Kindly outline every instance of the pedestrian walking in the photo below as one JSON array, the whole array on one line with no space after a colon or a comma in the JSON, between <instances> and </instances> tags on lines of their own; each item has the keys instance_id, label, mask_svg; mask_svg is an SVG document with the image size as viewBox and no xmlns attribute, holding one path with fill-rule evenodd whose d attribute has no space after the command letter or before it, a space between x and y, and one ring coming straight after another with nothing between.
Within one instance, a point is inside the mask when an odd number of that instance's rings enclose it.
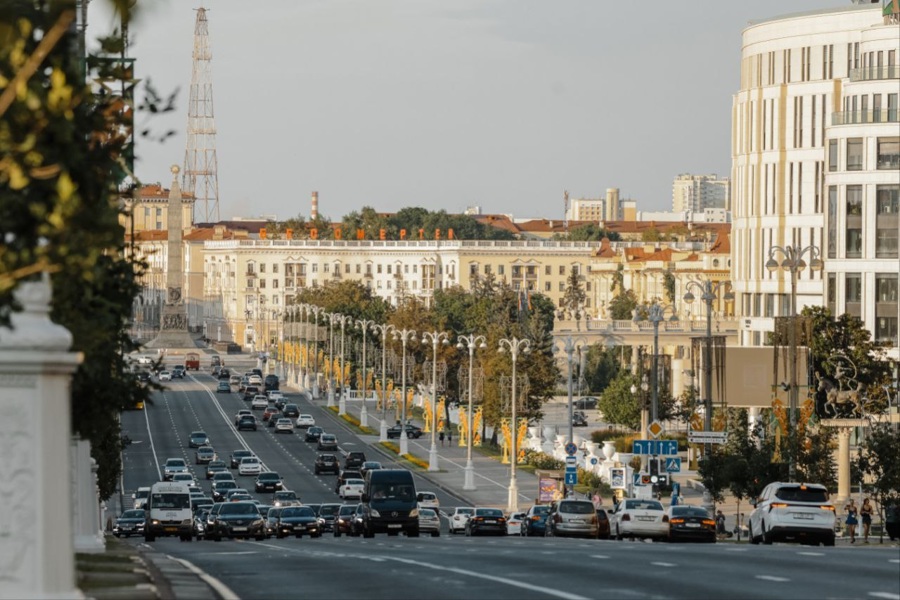
<instances>
[{"instance_id":1,"label":"pedestrian walking","mask_svg":"<svg viewBox=\"0 0 900 600\"><path fill-rule=\"evenodd\" d=\"M722 511L718 510L716 514L715 520L716 526L716 533L722 535L726 535L725 517Z\"/></svg>"},{"instance_id":2,"label":"pedestrian walking","mask_svg":"<svg viewBox=\"0 0 900 600\"><path fill-rule=\"evenodd\" d=\"M442 429L439 433L439 438L442 448L444 445L445 433Z\"/></svg>"},{"instance_id":3,"label":"pedestrian walking","mask_svg":"<svg viewBox=\"0 0 900 600\"><path fill-rule=\"evenodd\" d=\"M447 435L448 445L452 445L452 431L451 429L447 429Z\"/></svg>"},{"instance_id":4,"label":"pedestrian walking","mask_svg":"<svg viewBox=\"0 0 900 600\"><path fill-rule=\"evenodd\" d=\"M869 544L869 539L868 541L872 521L872 517L874 510L869 498L864 498L863 504L860 508L860 513L862 520L864 539L864 543Z\"/></svg>"},{"instance_id":5,"label":"pedestrian walking","mask_svg":"<svg viewBox=\"0 0 900 600\"><path fill-rule=\"evenodd\" d=\"M851 499L845 508L847 515L845 522L847 526L851 544L855 543L856 527L858 524L858 508L855 503L855 500Z\"/></svg>"}]
</instances>

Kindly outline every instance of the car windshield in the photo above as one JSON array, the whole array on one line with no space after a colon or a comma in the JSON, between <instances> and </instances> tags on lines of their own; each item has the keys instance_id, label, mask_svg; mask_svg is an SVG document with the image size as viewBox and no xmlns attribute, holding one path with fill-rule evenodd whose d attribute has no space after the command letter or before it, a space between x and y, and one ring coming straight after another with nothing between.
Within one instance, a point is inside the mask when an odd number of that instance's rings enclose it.
<instances>
[{"instance_id":1,"label":"car windshield","mask_svg":"<svg viewBox=\"0 0 900 600\"><path fill-rule=\"evenodd\" d=\"M500 509L484 508L476 509L475 513L477 516L488 517L502 517L503 513Z\"/></svg>"},{"instance_id":2,"label":"car windshield","mask_svg":"<svg viewBox=\"0 0 900 600\"><path fill-rule=\"evenodd\" d=\"M549 513L550 507L545 505L541 505L533 507L532 513L536 515L545 515Z\"/></svg>"},{"instance_id":3,"label":"car windshield","mask_svg":"<svg viewBox=\"0 0 900 600\"><path fill-rule=\"evenodd\" d=\"M246 457L242 459L241 463L244 465L249 465L258 464L258 459L254 457Z\"/></svg>"},{"instance_id":4,"label":"car windshield","mask_svg":"<svg viewBox=\"0 0 900 600\"><path fill-rule=\"evenodd\" d=\"M427 508L419 509L419 513L420 517L423 516L432 518L436 517L436 512L432 509Z\"/></svg>"},{"instance_id":5,"label":"car windshield","mask_svg":"<svg viewBox=\"0 0 900 600\"><path fill-rule=\"evenodd\" d=\"M290 507L282 510L281 517L315 517L315 513L311 508L307 507Z\"/></svg>"},{"instance_id":6,"label":"car windshield","mask_svg":"<svg viewBox=\"0 0 900 600\"><path fill-rule=\"evenodd\" d=\"M803 486L787 486L778 488L775 495L778 499L786 501L800 502L823 503L828 501L828 496L826 490L819 488L811 488Z\"/></svg>"},{"instance_id":7,"label":"car windshield","mask_svg":"<svg viewBox=\"0 0 900 600\"><path fill-rule=\"evenodd\" d=\"M235 503L224 506L220 511L220 515L232 514L233 515L258 515L259 512L255 504L249 503Z\"/></svg>"},{"instance_id":8,"label":"car windshield","mask_svg":"<svg viewBox=\"0 0 900 600\"><path fill-rule=\"evenodd\" d=\"M222 491L230 489L236 489L237 485L233 480L221 480L214 483L216 489Z\"/></svg>"},{"instance_id":9,"label":"car windshield","mask_svg":"<svg viewBox=\"0 0 900 600\"><path fill-rule=\"evenodd\" d=\"M151 507L158 509L183 509L191 507L189 494L169 493L155 493L151 495L150 503Z\"/></svg>"},{"instance_id":10,"label":"car windshield","mask_svg":"<svg viewBox=\"0 0 900 600\"><path fill-rule=\"evenodd\" d=\"M280 479L280 476L276 473L264 473L259 475L258 479L262 481L268 480L272 480L276 481Z\"/></svg>"},{"instance_id":11,"label":"car windshield","mask_svg":"<svg viewBox=\"0 0 900 600\"><path fill-rule=\"evenodd\" d=\"M166 466L171 467L181 467L186 466L186 464L184 460L180 459L170 459L166 461Z\"/></svg>"},{"instance_id":12,"label":"car windshield","mask_svg":"<svg viewBox=\"0 0 900 600\"><path fill-rule=\"evenodd\" d=\"M128 510L123 512L120 518L130 519L137 518L141 519L145 518L145 512L142 510Z\"/></svg>"},{"instance_id":13,"label":"car windshield","mask_svg":"<svg viewBox=\"0 0 900 600\"><path fill-rule=\"evenodd\" d=\"M340 509L340 505L322 505L319 510L319 516L332 516L337 514Z\"/></svg>"},{"instance_id":14,"label":"car windshield","mask_svg":"<svg viewBox=\"0 0 900 600\"><path fill-rule=\"evenodd\" d=\"M559 512L578 514L590 514L594 512L594 507L591 502L581 501L562 501L559 506Z\"/></svg>"},{"instance_id":15,"label":"car windshield","mask_svg":"<svg viewBox=\"0 0 900 600\"><path fill-rule=\"evenodd\" d=\"M470 515L474 514L474 508L457 508L456 510L457 514L461 514Z\"/></svg>"},{"instance_id":16,"label":"car windshield","mask_svg":"<svg viewBox=\"0 0 900 600\"><path fill-rule=\"evenodd\" d=\"M663 508L660 502L648 500L627 500L625 508L629 510L655 510L662 511Z\"/></svg>"},{"instance_id":17,"label":"car windshield","mask_svg":"<svg viewBox=\"0 0 900 600\"><path fill-rule=\"evenodd\" d=\"M704 509L700 507L686 506L676 506L671 509L673 516L694 516L698 517L709 518L709 513Z\"/></svg>"},{"instance_id":18,"label":"car windshield","mask_svg":"<svg viewBox=\"0 0 900 600\"><path fill-rule=\"evenodd\" d=\"M275 496L274 496L276 500L293 500L297 498L296 494L293 492L276 492Z\"/></svg>"},{"instance_id":19,"label":"car windshield","mask_svg":"<svg viewBox=\"0 0 900 600\"><path fill-rule=\"evenodd\" d=\"M331 441L335 439L335 436L330 434L324 434L321 436L323 441Z\"/></svg>"},{"instance_id":20,"label":"car windshield","mask_svg":"<svg viewBox=\"0 0 900 600\"><path fill-rule=\"evenodd\" d=\"M243 457L250 456L251 452L248 450L238 450L233 453L233 456L237 458L239 457Z\"/></svg>"},{"instance_id":21,"label":"car windshield","mask_svg":"<svg viewBox=\"0 0 900 600\"><path fill-rule=\"evenodd\" d=\"M356 508L354 505L345 505L340 507L339 516L347 516L351 515L355 512Z\"/></svg>"}]
</instances>

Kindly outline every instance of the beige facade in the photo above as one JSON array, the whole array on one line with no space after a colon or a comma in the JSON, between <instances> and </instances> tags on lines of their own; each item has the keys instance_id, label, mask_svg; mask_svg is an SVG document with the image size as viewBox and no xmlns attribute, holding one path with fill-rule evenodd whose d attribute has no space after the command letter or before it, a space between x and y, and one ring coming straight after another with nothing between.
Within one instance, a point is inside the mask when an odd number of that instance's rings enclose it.
<instances>
[{"instance_id":1,"label":"beige facade","mask_svg":"<svg viewBox=\"0 0 900 600\"><path fill-rule=\"evenodd\" d=\"M170 190L162 187L159 183L141 187L135 191L132 197L126 197L122 199L124 209L120 215L120 222L128 235L148 231L157 231L166 232L168 228L168 201ZM194 198L188 193L182 192L182 199L183 204L182 213L182 222L186 229L193 224L193 216Z\"/></svg>"}]
</instances>

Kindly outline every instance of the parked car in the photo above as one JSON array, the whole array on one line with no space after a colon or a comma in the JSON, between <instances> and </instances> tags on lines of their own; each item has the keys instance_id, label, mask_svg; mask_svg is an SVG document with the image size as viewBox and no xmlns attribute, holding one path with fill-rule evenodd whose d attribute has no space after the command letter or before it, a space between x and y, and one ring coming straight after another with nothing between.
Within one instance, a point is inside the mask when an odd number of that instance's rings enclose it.
<instances>
[{"instance_id":1,"label":"parked car","mask_svg":"<svg viewBox=\"0 0 900 600\"><path fill-rule=\"evenodd\" d=\"M146 512L142 509L131 509L125 511L117 518L113 530L114 537L128 537L131 535L143 535L146 518Z\"/></svg>"},{"instance_id":2,"label":"parked car","mask_svg":"<svg viewBox=\"0 0 900 600\"><path fill-rule=\"evenodd\" d=\"M598 528L597 539L609 539L611 536L609 516L606 510L602 508L597 508L595 511L597 516Z\"/></svg>"},{"instance_id":3,"label":"parked car","mask_svg":"<svg viewBox=\"0 0 900 600\"><path fill-rule=\"evenodd\" d=\"M592 410L597 408L598 404L598 398L588 396L577 399L574 403L574 407L579 410Z\"/></svg>"},{"instance_id":4,"label":"parked car","mask_svg":"<svg viewBox=\"0 0 900 600\"><path fill-rule=\"evenodd\" d=\"M258 475L255 484L255 490L257 493L262 492L274 492L283 489L283 481L280 475L276 472L270 472L263 472Z\"/></svg>"},{"instance_id":5,"label":"parked car","mask_svg":"<svg viewBox=\"0 0 900 600\"><path fill-rule=\"evenodd\" d=\"M226 380L218 380L216 392L219 393L231 393L231 387L230 383Z\"/></svg>"},{"instance_id":6,"label":"parked car","mask_svg":"<svg viewBox=\"0 0 900 600\"><path fill-rule=\"evenodd\" d=\"M305 429L316 425L315 420L312 415L306 414L300 414L297 418L296 423L296 427Z\"/></svg>"},{"instance_id":7,"label":"parked car","mask_svg":"<svg viewBox=\"0 0 900 600\"><path fill-rule=\"evenodd\" d=\"M205 445L209 445L209 437L205 432L201 431L195 431L190 433L189 440L189 448L198 448Z\"/></svg>"},{"instance_id":8,"label":"parked car","mask_svg":"<svg viewBox=\"0 0 900 600\"><path fill-rule=\"evenodd\" d=\"M468 520L474 513L474 507L456 507L449 517L449 533L454 534L461 532L465 532L465 527Z\"/></svg>"},{"instance_id":9,"label":"parked car","mask_svg":"<svg viewBox=\"0 0 900 600\"><path fill-rule=\"evenodd\" d=\"M506 518L501 509L476 507L474 513L467 521L465 531L466 536L472 536L491 533L502 536L506 535Z\"/></svg>"},{"instance_id":10,"label":"parked car","mask_svg":"<svg viewBox=\"0 0 900 600\"><path fill-rule=\"evenodd\" d=\"M338 451L338 442L337 438L334 434L322 433L319 438L317 444L317 450L322 451Z\"/></svg>"},{"instance_id":11,"label":"parked car","mask_svg":"<svg viewBox=\"0 0 900 600\"><path fill-rule=\"evenodd\" d=\"M275 423L275 433L293 433L293 421L289 418L285 418L283 417L276 420Z\"/></svg>"},{"instance_id":12,"label":"parked car","mask_svg":"<svg viewBox=\"0 0 900 600\"><path fill-rule=\"evenodd\" d=\"M593 503L586 500L562 500L551 505L551 509L547 519L547 523L544 536L597 538L598 534L597 517Z\"/></svg>"},{"instance_id":13,"label":"parked car","mask_svg":"<svg viewBox=\"0 0 900 600\"><path fill-rule=\"evenodd\" d=\"M321 536L321 525L319 519L312 508L308 506L286 506L281 511L276 529L276 537L284 537L291 534L300 539L303 535L308 535L315 538Z\"/></svg>"},{"instance_id":14,"label":"parked car","mask_svg":"<svg viewBox=\"0 0 900 600\"><path fill-rule=\"evenodd\" d=\"M336 456L333 454L322 453L317 456L314 465L314 470L315 474L328 473L334 473L336 476L340 471L340 464Z\"/></svg>"},{"instance_id":15,"label":"parked car","mask_svg":"<svg viewBox=\"0 0 900 600\"><path fill-rule=\"evenodd\" d=\"M207 464L212 461L217 459L217 455L215 451L212 447L207 445L208 446L202 446L196 449L195 454L195 464Z\"/></svg>"},{"instance_id":16,"label":"parked car","mask_svg":"<svg viewBox=\"0 0 900 600\"><path fill-rule=\"evenodd\" d=\"M665 509L659 501L654 500L627 498L619 502L610 517L610 525L616 538L620 540L626 537L638 537L663 539L668 537L668 523L664 521Z\"/></svg>"},{"instance_id":17,"label":"parked car","mask_svg":"<svg viewBox=\"0 0 900 600\"><path fill-rule=\"evenodd\" d=\"M521 527L525 517L525 512L514 512L507 516L507 535L521 535Z\"/></svg>"},{"instance_id":18,"label":"parked car","mask_svg":"<svg viewBox=\"0 0 900 600\"><path fill-rule=\"evenodd\" d=\"M305 442L318 442L319 438L324 432L323 428L316 426L312 426L307 429L304 435Z\"/></svg>"},{"instance_id":19,"label":"parked car","mask_svg":"<svg viewBox=\"0 0 900 600\"><path fill-rule=\"evenodd\" d=\"M751 502L754 508L749 517L749 534L751 543L756 544L761 543L770 544L774 541L794 541L813 544L821 543L827 546L833 546L835 542L835 507L830 503L827 490L823 485L811 483L795 483L775 482L767 485L758 498Z\"/></svg>"},{"instance_id":20,"label":"parked car","mask_svg":"<svg viewBox=\"0 0 900 600\"><path fill-rule=\"evenodd\" d=\"M542 537L545 535L546 519L550 512L550 506L537 504L530 507L525 516L521 529L521 535L525 537L531 536Z\"/></svg>"},{"instance_id":21,"label":"parked car","mask_svg":"<svg viewBox=\"0 0 900 600\"><path fill-rule=\"evenodd\" d=\"M712 543L716 543L716 524L714 519L704 507L687 505L677 505L666 508L666 520L669 526L667 539L669 542L694 540Z\"/></svg>"},{"instance_id":22,"label":"parked car","mask_svg":"<svg viewBox=\"0 0 900 600\"><path fill-rule=\"evenodd\" d=\"M419 427L412 424L408 424L405 426L406 430L407 439L417 439L421 437L424 431ZM402 427L398 424L387 429L387 435L388 439L399 439L401 435Z\"/></svg>"},{"instance_id":23,"label":"parked car","mask_svg":"<svg viewBox=\"0 0 900 600\"><path fill-rule=\"evenodd\" d=\"M435 509L429 508L420 508L418 514L420 534L429 534L433 537L440 537L441 522L439 514Z\"/></svg>"},{"instance_id":24,"label":"parked car","mask_svg":"<svg viewBox=\"0 0 900 600\"><path fill-rule=\"evenodd\" d=\"M257 421L255 417L251 415L245 415L240 418L237 425L237 431L249 430L256 431L257 429Z\"/></svg>"},{"instance_id":25,"label":"parked car","mask_svg":"<svg viewBox=\"0 0 900 600\"><path fill-rule=\"evenodd\" d=\"M253 453L248 449L239 449L234 451L233 451L230 457L230 468L235 470L239 466L241 461L244 457L253 456Z\"/></svg>"}]
</instances>

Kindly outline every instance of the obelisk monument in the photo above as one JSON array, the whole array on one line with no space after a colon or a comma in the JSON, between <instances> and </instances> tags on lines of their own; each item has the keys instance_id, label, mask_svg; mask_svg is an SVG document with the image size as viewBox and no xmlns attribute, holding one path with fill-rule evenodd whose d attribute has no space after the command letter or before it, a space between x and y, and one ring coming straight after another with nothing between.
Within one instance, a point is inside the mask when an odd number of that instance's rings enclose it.
<instances>
[{"instance_id":1,"label":"obelisk monument","mask_svg":"<svg viewBox=\"0 0 900 600\"><path fill-rule=\"evenodd\" d=\"M183 296L184 273L183 256L183 211L182 194L178 180L179 166L173 165L171 169L174 177L168 199L167 222L167 249L166 296L161 315L160 331L156 338L147 344L146 348L159 348L174 349L195 348L196 345L188 330L188 318Z\"/></svg>"}]
</instances>

